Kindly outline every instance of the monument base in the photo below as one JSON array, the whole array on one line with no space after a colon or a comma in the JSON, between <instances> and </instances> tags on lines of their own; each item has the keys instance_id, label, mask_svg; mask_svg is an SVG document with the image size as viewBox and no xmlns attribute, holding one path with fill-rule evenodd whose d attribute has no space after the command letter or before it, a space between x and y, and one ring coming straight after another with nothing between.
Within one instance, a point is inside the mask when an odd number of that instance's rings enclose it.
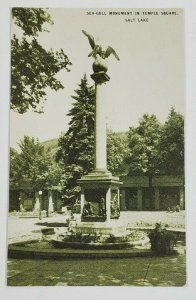
<instances>
[{"instance_id":1,"label":"monument base","mask_svg":"<svg viewBox=\"0 0 196 300\"><path fill-rule=\"evenodd\" d=\"M112 235L116 236L125 234L126 230L126 226L121 225L118 221L114 220L109 220L111 221L103 222L83 222L79 223L75 228L74 226L74 230L76 233L85 234L95 234L108 235Z\"/></svg>"},{"instance_id":2,"label":"monument base","mask_svg":"<svg viewBox=\"0 0 196 300\"><path fill-rule=\"evenodd\" d=\"M90 222L91 226L95 223L102 223L103 221L103 226L112 219L118 219L120 215L119 202L119 187L121 183L118 177L114 177L111 173L106 170L99 170L95 169L90 173L82 177L78 182L81 187L81 222Z\"/></svg>"}]
</instances>

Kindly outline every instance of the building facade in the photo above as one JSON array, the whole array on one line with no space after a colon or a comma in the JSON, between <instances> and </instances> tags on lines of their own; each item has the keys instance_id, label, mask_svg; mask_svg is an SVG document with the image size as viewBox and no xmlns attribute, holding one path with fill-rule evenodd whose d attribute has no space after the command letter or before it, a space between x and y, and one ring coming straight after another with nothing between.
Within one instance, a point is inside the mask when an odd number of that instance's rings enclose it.
<instances>
[{"instance_id":1,"label":"building facade","mask_svg":"<svg viewBox=\"0 0 196 300\"><path fill-rule=\"evenodd\" d=\"M185 209L184 176L155 176L152 180L152 187L149 186L149 180L148 176L121 176L120 179L122 182L120 189L120 211L158 211L172 209L179 205L181 211ZM36 200L40 200L38 192L35 193L30 187L21 187L17 189L16 188L10 189L9 202L9 211L20 211L22 207L26 211L34 211L36 204ZM42 192L40 204L42 209L47 211L49 204L49 200L50 198L53 204L54 211L61 211L62 201L59 191L55 187L50 190L43 190Z\"/></svg>"},{"instance_id":2,"label":"building facade","mask_svg":"<svg viewBox=\"0 0 196 300\"><path fill-rule=\"evenodd\" d=\"M35 192L30 188L25 187L27 188L10 189L9 194L9 211L19 211L23 210L28 211L32 211L36 210L37 203L38 201L41 209L47 211L49 207L50 202L52 202L54 211L60 211L62 206L62 200L58 191L54 189L48 190L43 190L41 195L40 197L39 192Z\"/></svg>"},{"instance_id":3,"label":"building facade","mask_svg":"<svg viewBox=\"0 0 196 300\"><path fill-rule=\"evenodd\" d=\"M185 209L184 176L155 176L152 180L152 187L149 186L149 176L124 176L120 178L123 183L120 190L120 207L121 211L130 211L134 210L143 211L152 211L167 210L172 209L179 205L181 210Z\"/></svg>"}]
</instances>

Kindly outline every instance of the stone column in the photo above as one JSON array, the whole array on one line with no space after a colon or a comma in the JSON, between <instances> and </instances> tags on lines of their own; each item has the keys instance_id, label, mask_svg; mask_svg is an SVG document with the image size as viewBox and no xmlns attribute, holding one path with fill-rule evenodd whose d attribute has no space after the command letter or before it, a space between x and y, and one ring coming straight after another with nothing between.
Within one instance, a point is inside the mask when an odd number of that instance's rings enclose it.
<instances>
[{"instance_id":1,"label":"stone column","mask_svg":"<svg viewBox=\"0 0 196 300\"><path fill-rule=\"evenodd\" d=\"M24 198L23 200L24 196L24 194L21 190L19 193L19 211L24 211L23 202Z\"/></svg>"},{"instance_id":2,"label":"stone column","mask_svg":"<svg viewBox=\"0 0 196 300\"><path fill-rule=\"evenodd\" d=\"M120 210L120 190L119 189L117 190L118 196L118 206Z\"/></svg>"},{"instance_id":3,"label":"stone column","mask_svg":"<svg viewBox=\"0 0 196 300\"><path fill-rule=\"evenodd\" d=\"M53 202L52 191L50 190L48 194L49 194L48 197L49 195L48 202L48 213L53 213L54 211L54 206Z\"/></svg>"},{"instance_id":4,"label":"stone column","mask_svg":"<svg viewBox=\"0 0 196 300\"><path fill-rule=\"evenodd\" d=\"M37 191L35 194L35 200L34 211L37 212L40 210L40 201L39 196Z\"/></svg>"},{"instance_id":5,"label":"stone column","mask_svg":"<svg viewBox=\"0 0 196 300\"><path fill-rule=\"evenodd\" d=\"M81 203L81 215L83 213L84 203L85 203L84 192L84 188L81 188L81 199L80 197Z\"/></svg>"},{"instance_id":6,"label":"stone column","mask_svg":"<svg viewBox=\"0 0 196 300\"><path fill-rule=\"evenodd\" d=\"M108 188L107 192L106 193L106 221L109 221L111 216L111 188Z\"/></svg>"},{"instance_id":7,"label":"stone column","mask_svg":"<svg viewBox=\"0 0 196 300\"><path fill-rule=\"evenodd\" d=\"M179 187L179 193L180 201L179 205L180 203L180 208L182 211L185 207L184 203L185 205L184 198L184 187L182 186Z\"/></svg>"},{"instance_id":8,"label":"stone column","mask_svg":"<svg viewBox=\"0 0 196 300\"><path fill-rule=\"evenodd\" d=\"M142 189L140 186L137 191L137 208L140 212L142 209Z\"/></svg>"},{"instance_id":9,"label":"stone column","mask_svg":"<svg viewBox=\"0 0 196 300\"><path fill-rule=\"evenodd\" d=\"M159 188L157 187L155 187L155 210L159 210L160 208L159 193Z\"/></svg>"},{"instance_id":10,"label":"stone column","mask_svg":"<svg viewBox=\"0 0 196 300\"><path fill-rule=\"evenodd\" d=\"M102 94L102 88L103 88L102 84L96 84L96 112L95 121L96 119L95 126L95 167L97 171L104 171L107 169L106 152L106 124L104 106Z\"/></svg>"},{"instance_id":11,"label":"stone column","mask_svg":"<svg viewBox=\"0 0 196 300\"><path fill-rule=\"evenodd\" d=\"M95 172L99 172L103 173L108 172L107 169L107 151L106 144L107 140L106 133L106 124L105 113L104 102L104 98L102 94L103 88L103 84L107 82L110 78L107 74L103 72L98 72L100 73L95 73L91 76L94 81L95 81L96 93L96 103L95 124Z\"/></svg>"}]
</instances>

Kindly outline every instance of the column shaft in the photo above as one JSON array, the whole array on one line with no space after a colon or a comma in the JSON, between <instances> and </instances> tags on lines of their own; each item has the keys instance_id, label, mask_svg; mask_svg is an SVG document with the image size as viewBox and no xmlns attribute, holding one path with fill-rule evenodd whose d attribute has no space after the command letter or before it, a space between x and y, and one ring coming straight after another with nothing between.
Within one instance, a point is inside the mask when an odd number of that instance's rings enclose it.
<instances>
[{"instance_id":1,"label":"column shaft","mask_svg":"<svg viewBox=\"0 0 196 300\"><path fill-rule=\"evenodd\" d=\"M111 189L110 187L107 191L106 196L106 220L109 221L111 216Z\"/></svg>"},{"instance_id":2,"label":"column shaft","mask_svg":"<svg viewBox=\"0 0 196 300\"><path fill-rule=\"evenodd\" d=\"M155 210L159 210L160 208L159 192L159 188L157 187L155 187Z\"/></svg>"},{"instance_id":3,"label":"column shaft","mask_svg":"<svg viewBox=\"0 0 196 300\"><path fill-rule=\"evenodd\" d=\"M185 209L184 193L184 188L185 187L181 186L179 188L180 200L180 204L179 202L180 206L180 209L183 209L181 210Z\"/></svg>"},{"instance_id":4,"label":"column shaft","mask_svg":"<svg viewBox=\"0 0 196 300\"><path fill-rule=\"evenodd\" d=\"M102 91L103 87L102 84L96 84L96 113L95 120L96 118L95 127L95 169L98 171L106 171L107 169L107 157L106 150L107 152L106 145L106 122L105 117L104 100L102 95Z\"/></svg>"},{"instance_id":5,"label":"column shaft","mask_svg":"<svg viewBox=\"0 0 196 300\"><path fill-rule=\"evenodd\" d=\"M81 215L83 213L84 203L85 203L84 192L84 188L81 188L81 199L80 197L81 201Z\"/></svg>"},{"instance_id":6,"label":"column shaft","mask_svg":"<svg viewBox=\"0 0 196 300\"><path fill-rule=\"evenodd\" d=\"M139 187L137 193L137 208L140 212L142 209L142 188Z\"/></svg>"}]
</instances>

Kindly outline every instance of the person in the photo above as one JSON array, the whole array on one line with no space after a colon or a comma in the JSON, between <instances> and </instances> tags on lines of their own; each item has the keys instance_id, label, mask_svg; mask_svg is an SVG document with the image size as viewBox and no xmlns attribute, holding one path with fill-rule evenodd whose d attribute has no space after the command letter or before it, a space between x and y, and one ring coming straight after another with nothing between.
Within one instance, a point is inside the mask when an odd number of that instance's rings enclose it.
<instances>
[{"instance_id":1,"label":"person","mask_svg":"<svg viewBox=\"0 0 196 300\"><path fill-rule=\"evenodd\" d=\"M103 196L101 196L99 204L99 215L103 216L104 215L106 210L105 207L105 200Z\"/></svg>"},{"instance_id":2,"label":"person","mask_svg":"<svg viewBox=\"0 0 196 300\"><path fill-rule=\"evenodd\" d=\"M87 202L84 206L83 211L83 215L86 216L93 215L93 211L92 206L90 202Z\"/></svg>"},{"instance_id":3,"label":"person","mask_svg":"<svg viewBox=\"0 0 196 300\"><path fill-rule=\"evenodd\" d=\"M39 211L39 220L42 220L42 212L40 208Z\"/></svg>"},{"instance_id":4,"label":"person","mask_svg":"<svg viewBox=\"0 0 196 300\"><path fill-rule=\"evenodd\" d=\"M20 203L20 212L25 212L25 208L24 210L23 205L24 204Z\"/></svg>"},{"instance_id":5,"label":"person","mask_svg":"<svg viewBox=\"0 0 196 300\"><path fill-rule=\"evenodd\" d=\"M73 213L71 211L70 217L67 221L68 232L73 232L73 230L76 224L76 221Z\"/></svg>"}]
</instances>

